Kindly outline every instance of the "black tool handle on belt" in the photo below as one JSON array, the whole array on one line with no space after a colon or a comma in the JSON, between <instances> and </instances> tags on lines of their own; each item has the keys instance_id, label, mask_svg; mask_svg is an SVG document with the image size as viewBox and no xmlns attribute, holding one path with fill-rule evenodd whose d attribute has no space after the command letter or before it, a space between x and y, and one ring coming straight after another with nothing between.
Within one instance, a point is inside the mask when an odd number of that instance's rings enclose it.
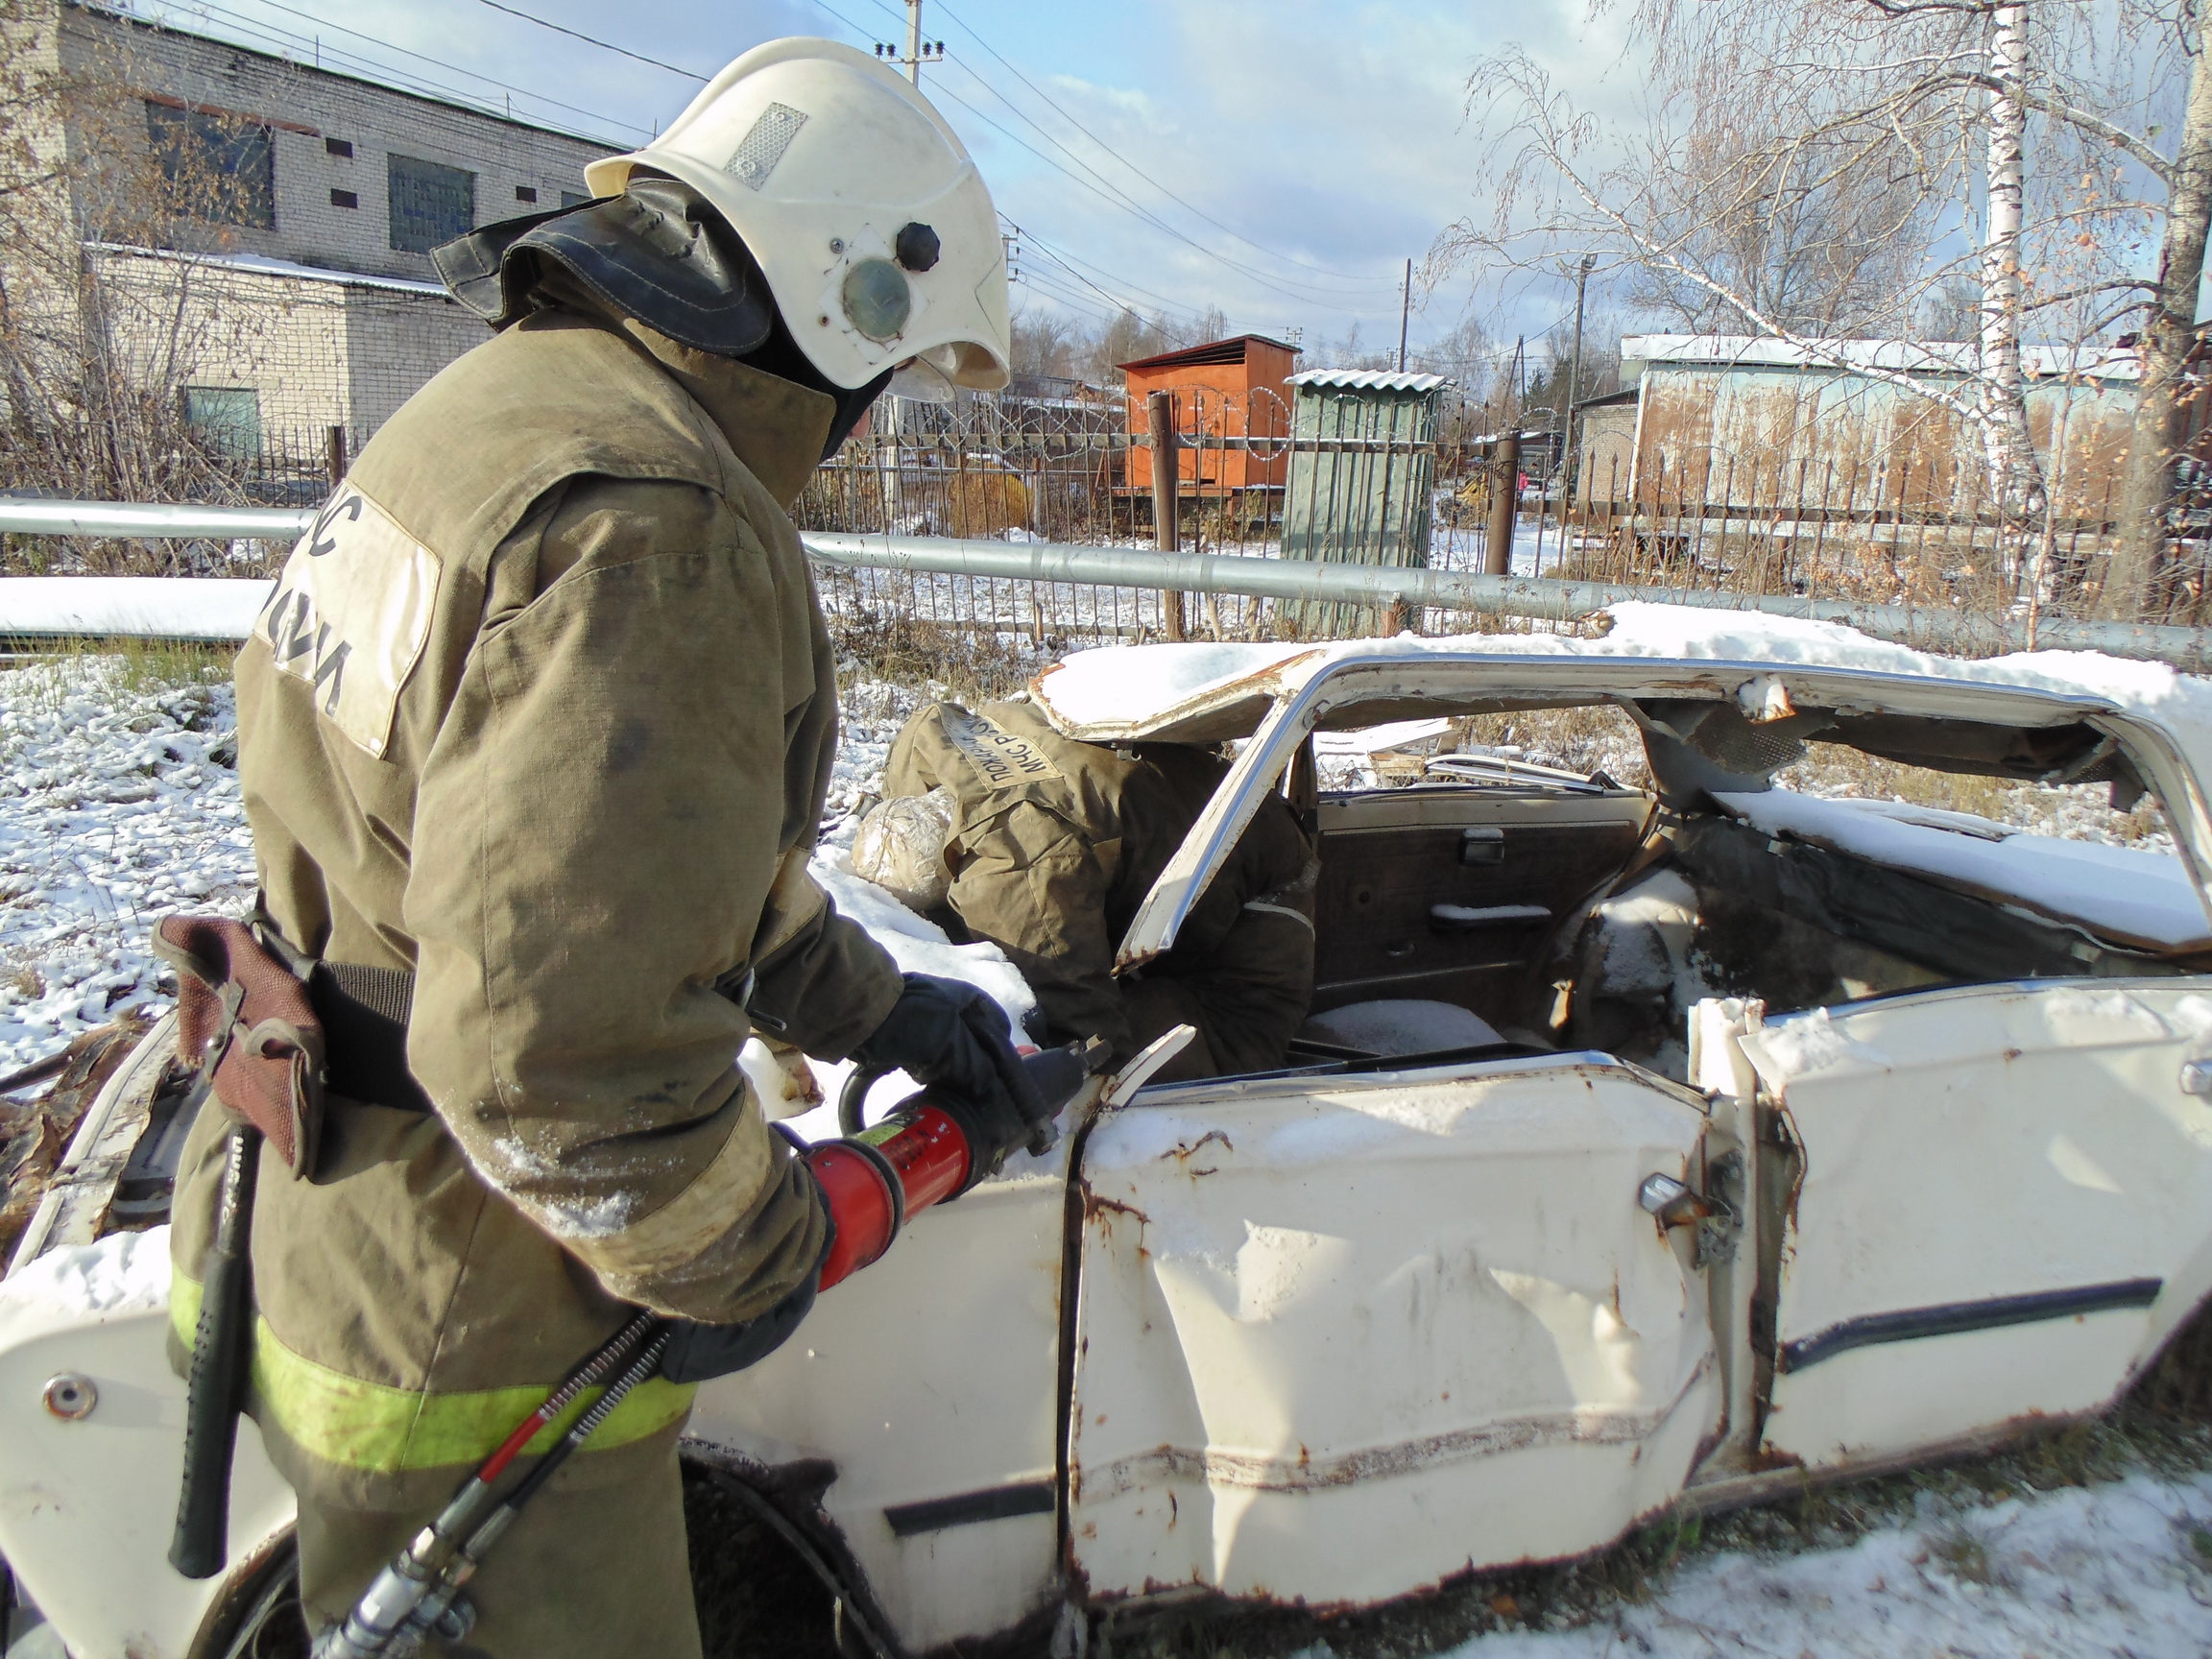
<instances>
[{"instance_id":1,"label":"black tool handle on belt","mask_svg":"<svg viewBox=\"0 0 2212 1659\"><path fill-rule=\"evenodd\" d=\"M249 1366L252 1310L249 1245L252 1214L262 1135L243 1122L229 1129L213 1237L204 1266L202 1302L189 1372L181 1487L169 1562L185 1577L202 1580L218 1573L227 1562L229 1486L238 1415L242 1407Z\"/></svg>"}]
</instances>

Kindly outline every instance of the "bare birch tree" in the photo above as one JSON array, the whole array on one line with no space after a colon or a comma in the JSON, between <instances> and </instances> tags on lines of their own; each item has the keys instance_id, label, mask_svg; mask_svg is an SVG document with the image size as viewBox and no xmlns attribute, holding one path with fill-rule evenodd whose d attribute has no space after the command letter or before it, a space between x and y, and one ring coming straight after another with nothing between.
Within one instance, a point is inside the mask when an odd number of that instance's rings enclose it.
<instances>
[{"instance_id":1,"label":"bare birch tree","mask_svg":"<svg viewBox=\"0 0 2212 1659\"><path fill-rule=\"evenodd\" d=\"M1512 147L1487 222L1462 221L1438 245L1443 257L1536 268L1564 251L1599 252L1647 311L1790 342L1813 364L1846 368L1942 407L1975 432L2000 516L2022 536L2052 509L2026 416L2024 345L2058 346L2061 363L2101 358L2103 335L2140 315L2153 291L2177 290L2183 274L2172 262L2163 285L2142 275L2142 250L2176 172L2150 136L2191 71L2177 40L2197 41L2202 25L2180 0L1639 0L1634 36L1648 71L1647 97L1629 116L1608 121L1574 101L1528 55L1508 51L1479 67L1469 83L1471 115ZM1932 352L1923 368L1960 367L1962 379L1859 360L1845 365L1837 337L1848 332L1910 341L1930 313L1954 313L1969 281L1979 306L1972 357ZM2175 211L2171 228L2187 240L2189 212Z\"/></svg>"}]
</instances>

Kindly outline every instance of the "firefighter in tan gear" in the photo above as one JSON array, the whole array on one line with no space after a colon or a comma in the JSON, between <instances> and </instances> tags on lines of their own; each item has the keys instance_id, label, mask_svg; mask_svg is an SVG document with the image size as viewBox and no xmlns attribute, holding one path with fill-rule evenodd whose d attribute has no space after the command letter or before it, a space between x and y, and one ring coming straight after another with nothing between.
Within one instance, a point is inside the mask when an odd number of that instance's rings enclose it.
<instances>
[{"instance_id":1,"label":"firefighter in tan gear","mask_svg":"<svg viewBox=\"0 0 2212 1659\"><path fill-rule=\"evenodd\" d=\"M756 1027L824 1058L854 1054L983 1097L1011 1088L1004 1018L963 986L910 977L830 906L806 873L836 734L832 660L789 506L895 373L942 387L1003 385L1008 325L1001 245L991 201L959 141L916 89L863 54L821 40L787 40L740 58L649 149L590 167L591 204L480 230L437 254L449 287L499 331L435 378L379 432L293 554L236 667L243 781L270 935L304 960L328 1041L328 1103L313 1166L295 1173L263 1148L252 1237L252 1409L277 1467L299 1491L300 1584L311 1627L327 1627L553 1382L643 1307L685 1321L659 1376L633 1390L476 1573L469 1652L511 1657L698 1653L674 1447L699 1376L715 1373L718 1339L792 1323L809 1302L830 1234L817 1184L765 1120L733 1060ZM176 1334L192 1343L224 1112L209 1106L186 1149L174 1236Z\"/></svg>"},{"instance_id":2,"label":"firefighter in tan gear","mask_svg":"<svg viewBox=\"0 0 2212 1659\"><path fill-rule=\"evenodd\" d=\"M1193 1025L1197 1037L1159 1076L1169 1081L1279 1068L1313 997L1315 850L1286 803L1270 794L1179 933L1174 949L1134 975L1115 976L1115 950L1143 899L1225 776L1226 765L1210 752L1169 742L1108 747L1063 736L1030 702L1001 702L973 711L947 702L923 707L895 738L885 764L885 799L855 839L854 873L890 886L926 909L941 904L970 936L998 944L1032 986L1053 1041L1095 1033L1108 1039L1118 1062L1180 1022Z\"/></svg>"}]
</instances>

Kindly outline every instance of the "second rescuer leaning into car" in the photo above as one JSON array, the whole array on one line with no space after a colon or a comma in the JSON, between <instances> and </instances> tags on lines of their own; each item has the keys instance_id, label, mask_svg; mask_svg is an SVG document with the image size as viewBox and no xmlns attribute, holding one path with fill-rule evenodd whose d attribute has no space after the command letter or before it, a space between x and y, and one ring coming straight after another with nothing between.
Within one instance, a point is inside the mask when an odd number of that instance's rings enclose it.
<instances>
[{"instance_id":1,"label":"second rescuer leaning into car","mask_svg":"<svg viewBox=\"0 0 2212 1659\"><path fill-rule=\"evenodd\" d=\"M999 945L1033 988L1054 1043L1097 1033L1113 1046L1117 1063L1179 1022L1192 1025L1198 1036L1159 1076L1171 1081L1279 1068L1288 1043L1307 1015L1314 985L1313 889L1318 867L1312 846L1285 801L1270 794L1178 934L1174 949L1135 975L1115 976L1115 950L1144 897L1212 797L1227 767L1208 751L1166 742L1111 747L1070 738L1055 731L1032 703L991 703L974 711L943 702L922 708L896 737L885 764L886 800L870 824L906 820L920 830L892 841L864 828L854 872L903 888L887 862L928 865L941 855L943 891L915 893L925 907L943 902L971 935Z\"/></svg>"},{"instance_id":2,"label":"second rescuer leaning into car","mask_svg":"<svg viewBox=\"0 0 2212 1659\"><path fill-rule=\"evenodd\" d=\"M311 1623L328 1625L552 1383L643 1307L689 1321L661 1377L635 1388L503 1540L469 1586L480 1619L462 1652L509 1659L697 1654L675 1446L711 1336L810 1299L831 1233L813 1176L768 1126L733 1061L756 1022L816 1053L897 1066L986 1104L1020 1085L1003 1018L965 987L901 976L883 950L832 911L806 872L837 732L831 656L788 504L902 364L972 387L1004 384L1007 296L994 207L961 144L916 90L864 55L822 40L781 40L740 58L649 149L590 167L594 203L479 230L437 255L450 287L500 331L438 375L383 427L291 559L237 665L242 781L271 935L320 964L310 984L330 1046L322 1155L300 1176L264 1147L252 1236L253 1410L272 1457L298 1493L301 1593ZM227 1115L209 1103L183 1156L173 1241L177 1333L192 1342Z\"/></svg>"}]
</instances>

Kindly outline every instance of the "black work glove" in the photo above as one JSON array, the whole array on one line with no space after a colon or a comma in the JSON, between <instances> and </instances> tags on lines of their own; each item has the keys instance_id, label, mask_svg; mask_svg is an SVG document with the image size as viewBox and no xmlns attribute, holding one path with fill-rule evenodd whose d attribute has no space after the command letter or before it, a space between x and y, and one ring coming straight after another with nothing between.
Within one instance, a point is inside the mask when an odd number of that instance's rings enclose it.
<instances>
[{"instance_id":1,"label":"black work glove","mask_svg":"<svg viewBox=\"0 0 2212 1659\"><path fill-rule=\"evenodd\" d=\"M1008 1152L1030 1142L1039 1126L1052 1116L1013 1047L1007 1017L992 998L963 981L908 973L901 998L878 1030L854 1051L853 1058L867 1068L901 1068L927 1087L931 1100L955 1119L968 1139L972 1165L969 1186L998 1169Z\"/></svg>"},{"instance_id":2,"label":"black work glove","mask_svg":"<svg viewBox=\"0 0 2212 1659\"><path fill-rule=\"evenodd\" d=\"M680 1319L670 1320L670 1336L660 1362L660 1375L674 1383L701 1382L750 1367L781 1346L809 1312L817 1296L818 1272L810 1272L801 1286L762 1315L744 1323L710 1324Z\"/></svg>"}]
</instances>

